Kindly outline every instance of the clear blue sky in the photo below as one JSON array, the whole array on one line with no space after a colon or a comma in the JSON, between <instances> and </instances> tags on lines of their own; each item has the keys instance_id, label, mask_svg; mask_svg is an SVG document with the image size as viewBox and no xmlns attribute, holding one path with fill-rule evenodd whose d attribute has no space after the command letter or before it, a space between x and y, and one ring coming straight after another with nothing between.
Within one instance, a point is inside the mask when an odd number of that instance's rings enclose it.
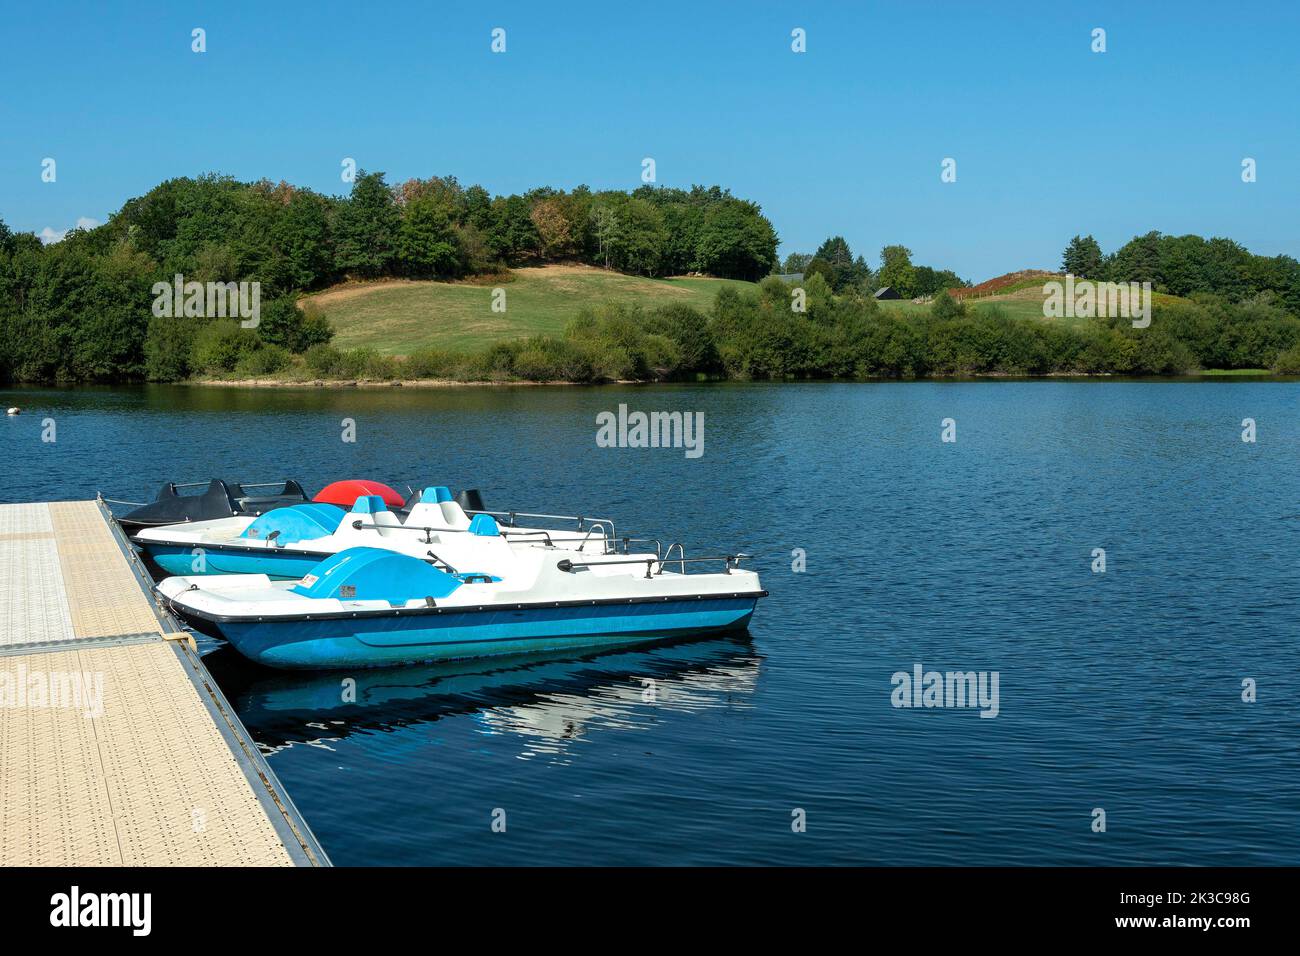
<instances>
[{"instance_id":1,"label":"clear blue sky","mask_svg":"<svg viewBox=\"0 0 1300 956\"><path fill-rule=\"evenodd\" d=\"M1107 251L1147 229L1231 236L1258 253L1300 255L1300 148L1296 95L1300 85L1300 3L1111 3L819 3L478 4L240 3L35 4L1 0L0 215L14 229L63 231L82 218L98 220L166 178L214 170L248 180L266 177L340 194L340 161L347 156L393 181L442 173L504 193L540 185L630 188L639 184L642 157L655 157L660 185L721 184L760 203L781 236L781 252L808 251L836 232L874 262L883 244L904 242L920 262L953 269L973 282L1016 268L1055 266L1070 235L1093 232ZM1246 155L1258 161L1258 183L1242 184L1239 165ZM490 30L507 30L507 53L490 53ZM790 30L806 28L808 52L791 53ZM193 27L206 28L208 53L190 52ZM1106 28L1108 52L1090 52L1092 28ZM957 183L940 183L940 162L957 159ZM57 159L57 183L41 183L41 160Z\"/></svg>"}]
</instances>

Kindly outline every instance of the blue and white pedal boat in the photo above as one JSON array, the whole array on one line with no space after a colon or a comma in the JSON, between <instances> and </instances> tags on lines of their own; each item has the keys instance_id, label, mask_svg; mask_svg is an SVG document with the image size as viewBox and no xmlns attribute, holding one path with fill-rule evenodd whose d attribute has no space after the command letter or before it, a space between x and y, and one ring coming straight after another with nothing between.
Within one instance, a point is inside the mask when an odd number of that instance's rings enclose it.
<instances>
[{"instance_id":1,"label":"blue and white pedal boat","mask_svg":"<svg viewBox=\"0 0 1300 956\"><path fill-rule=\"evenodd\" d=\"M446 550L456 551L474 536L499 534L517 548L550 547L583 551L608 551L614 546L614 524L607 519L578 519L580 530L559 530L516 526L513 522L501 527L489 513L467 514L445 486L425 487L402 520L378 495L359 496L350 512L331 504L307 503L278 508L259 516L243 515L142 529L131 538L166 575L264 574L276 580L298 580L326 558L352 547L377 547L424 559L431 553L442 559Z\"/></svg>"},{"instance_id":2,"label":"blue and white pedal boat","mask_svg":"<svg viewBox=\"0 0 1300 956\"><path fill-rule=\"evenodd\" d=\"M328 557L299 581L275 581L265 575L207 575L170 577L157 586L170 606L191 622L217 632L244 656L267 666L291 669L322 669L405 664L548 651L609 647L746 628L763 592L757 573L739 568L740 556L671 560L681 571L668 571L664 562L613 554L585 556L546 548L515 549L499 535L474 535L458 568L385 549L355 547ZM724 566L719 572L684 573L688 561L717 561Z\"/></svg>"}]
</instances>

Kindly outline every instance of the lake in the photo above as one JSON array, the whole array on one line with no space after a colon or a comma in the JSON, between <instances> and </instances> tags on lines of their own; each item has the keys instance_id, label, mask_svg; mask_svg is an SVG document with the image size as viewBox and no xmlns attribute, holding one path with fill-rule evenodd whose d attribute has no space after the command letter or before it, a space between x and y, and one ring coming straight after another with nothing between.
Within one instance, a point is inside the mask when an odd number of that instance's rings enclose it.
<instances>
[{"instance_id":1,"label":"lake","mask_svg":"<svg viewBox=\"0 0 1300 956\"><path fill-rule=\"evenodd\" d=\"M203 642L208 664L335 864L1294 864L1300 861L1300 754L1295 651L1300 621L1300 382L1099 380L564 388L226 389L178 386L8 390L0 400L25 412L5 422L0 502L107 496L144 501L166 480L297 478L314 490L339 477L481 489L489 508L613 516L619 529L684 543L688 554L750 551L767 589L747 634L615 653L359 672L357 702L343 702L340 677L258 670L215 641ZM596 418L619 408L704 413L704 454L689 458L682 448L598 447ZM895 707L902 678L921 671L997 673L997 708ZM41 441L45 418L54 419L57 441ZM1255 421L1256 441L1241 440L1246 418ZM506 832L492 830L495 810L505 811Z\"/></svg>"}]
</instances>

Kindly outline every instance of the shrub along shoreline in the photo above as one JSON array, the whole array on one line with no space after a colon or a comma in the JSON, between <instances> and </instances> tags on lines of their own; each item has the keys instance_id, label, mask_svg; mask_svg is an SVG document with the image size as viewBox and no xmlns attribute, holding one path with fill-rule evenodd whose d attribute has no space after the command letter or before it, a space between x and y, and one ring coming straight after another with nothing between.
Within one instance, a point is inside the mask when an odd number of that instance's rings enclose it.
<instances>
[{"instance_id":1,"label":"shrub along shoreline","mask_svg":"<svg viewBox=\"0 0 1300 956\"><path fill-rule=\"evenodd\" d=\"M792 310L794 286L771 276L753 290L721 289L708 313L678 304L652 310L613 304L582 310L561 336L540 336L499 343L473 354L427 348L404 357L384 356L371 349L342 350L320 341L298 354L264 342L235 324L207 326L193 348L191 382L335 382L550 383L593 384L613 382L850 380L1014 376L1176 376L1207 370L1267 370L1286 375L1300 374L1300 322L1269 292L1237 304L1206 293L1180 303L1154 307L1150 327L1134 329L1128 319L1094 319L1075 322L1010 318L993 306L968 306L941 294L927 312L904 314L888 310L862 294L835 295L820 275L804 281L805 311Z\"/></svg>"}]
</instances>

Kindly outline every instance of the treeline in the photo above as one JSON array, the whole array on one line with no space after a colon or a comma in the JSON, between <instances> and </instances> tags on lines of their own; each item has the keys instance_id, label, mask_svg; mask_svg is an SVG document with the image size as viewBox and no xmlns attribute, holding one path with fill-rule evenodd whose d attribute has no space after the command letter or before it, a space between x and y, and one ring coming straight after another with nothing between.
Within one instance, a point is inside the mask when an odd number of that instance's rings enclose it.
<instances>
[{"instance_id":1,"label":"treeline","mask_svg":"<svg viewBox=\"0 0 1300 956\"><path fill-rule=\"evenodd\" d=\"M1288 255L1269 257L1253 254L1233 240L1222 238L1207 239L1194 235L1172 236L1153 231L1134 238L1114 252L1106 255L1092 235L1073 237L1062 254L1062 270L1081 278L1114 282L1151 282L1154 291L1185 297L1197 293L1210 293L1237 303L1266 292L1273 292L1293 314L1300 314L1300 262Z\"/></svg>"},{"instance_id":2,"label":"treeline","mask_svg":"<svg viewBox=\"0 0 1300 956\"><path fill-rule=\"evenodd\" d=\"M753 281L773 271L778 236L757 205L716 186L682 190L645 185L632 192L540 188L521 195L493 196L480 186L462 187L454 177L436 177L389 186L382 174L360 171L347 197L331 197L283 183L243 183L218 175L170 180L128 202L101 227L70 232L62 241L45 246L32 234L13 234L0 220L0 381L110 381L175 378L188 365L203 367L214 341L247 355L253 343L273 347L265 360L273 364L330 338L328 324L302 317L293 306L295 295L350 278L453 278L554 261L579 261L629 273L657 276L694 272ZM232 332L230 323L153 316L153 285L178 275L200 283L259 282L263 327L250 335Z\"/></svg>"},{"instance_id":3,"label":"treeline","mask_svg":"<svg viewBox=\"0 0 1300 956\"><path fill-rule=\"evenodd\" d=\"M881 249L879 268L874 270L861 255L854 256L848 243L841 235L828 238L813 254L793 253L787 256L782 266L784 274L823 275L835 293L857 292L870 294L887 287L892 289L902 298L931 297L947 289L966 287L970 284L950 270L940 270L929 266L912 264L912 251L903 245L887 245Z\"/></svg>"},{"instance_id":4,"label":"treeline","mask_svg":"<svg viewBox=\"0 0 1300 956\"><path fill-rule=\"evenodd\" d=\"M1167 375L1206 369L1271 368L1287 373L1300 369L1300 320L1289 314L1269 295L1241 304L1205 295L1197 301L1155 309L1150 328L1134 329L1129 320L1094 320L1074 325L1010 318L992 306L968 307L941 293L926 311L910 314L885 308L858 292L836 296L819 276L805 283L806 312L793 312L790 285L769 277L754 292L720 291L707 321L689 320L679 312L668 325L665 317L651 314L639 325L628 315L606 310L570 332L569 338L595 345L628 347L630 326L676 343L680 363L662 362L662 373L669 377L693 377L702 374L744 380L950 376L1080 374ZM648 339L644 355L663 354L663 343ZM689 348L675 329L690 329Z\"/></svg>"},{"instance_id":5,"label":"treeline","mask_svg":"<svg viewBox=\"0 0 1300 956\"><path fill-rule=\"evenodd\" d=\"M822 276L803 281L805 312L792 311L794 285L769 276L754 291L721 290L708 314L682 305L652 310L612 305L582 311L562 335L502 343L471 355L430 349L402 358L382 356L369 349L342 351L325 344L310 348L293 370L296 378L391 380L425 378L471 381L512 380L582 382L731 379L762 380L905 378L949 376L1082 374L1171 375L1206 369L1270 369L1287 374L1300 374L1300 322L1268 294L1240 304L1204 294L1193 301L1155 308L1150 327L1136 330L1128 319L1094 319L1074 325L1008 317L993 306L967 306L941 293L927 310L909 313L881 307L874 299L856 291L837 296Z\"/></svg>"}]
</instances>

